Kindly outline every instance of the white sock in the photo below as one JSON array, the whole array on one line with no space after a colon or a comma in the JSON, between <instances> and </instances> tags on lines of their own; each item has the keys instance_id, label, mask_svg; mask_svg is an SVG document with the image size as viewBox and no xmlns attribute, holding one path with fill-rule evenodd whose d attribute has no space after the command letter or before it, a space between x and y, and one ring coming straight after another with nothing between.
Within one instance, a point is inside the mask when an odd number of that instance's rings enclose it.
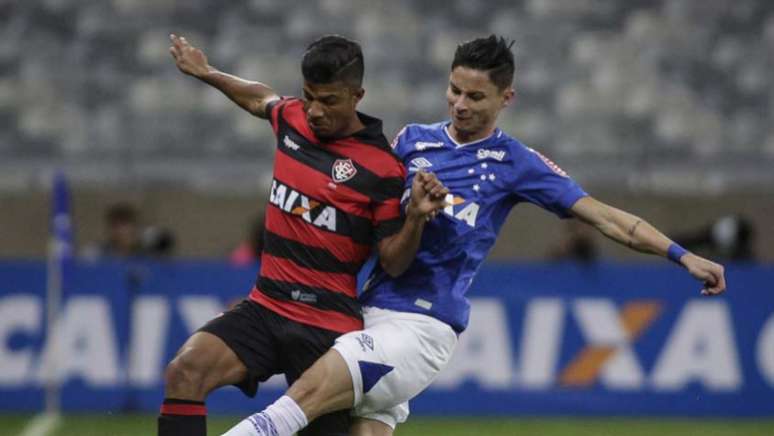
<instances>
[{"instance_id":1,"label":"white sock","mask_svg":"<svg viewBox=\"0 0 774 436\"><path fill-rule=\"evenodd\" d=\"M243 420L222 436L291 436L303 428L308 424L305 414L294 400L288 396L284 395L261 412L256 413Z\"/></svg>"}]
</instances>

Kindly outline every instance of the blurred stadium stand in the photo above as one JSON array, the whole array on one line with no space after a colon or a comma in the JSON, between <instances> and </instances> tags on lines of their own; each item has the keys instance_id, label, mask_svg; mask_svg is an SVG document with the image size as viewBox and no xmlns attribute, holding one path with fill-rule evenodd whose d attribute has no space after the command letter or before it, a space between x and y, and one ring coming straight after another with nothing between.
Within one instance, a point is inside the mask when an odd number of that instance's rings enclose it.
<instances>
[{"instance_id":1,"label":"blurred stadium stand","mask_svg":"<svg viewBox=\"0 0 774 436\"><path fill-rule=\"evenodd\" d=\"M337 32L350 35L363 42L367 64L367 95L363 109L385 118L388 137L408 121L434 121L445 117L443 95L446 75L456 42L491 31L516 39L518 102L501 116L502 127L561 161L582 181L660 190L712 191L774 183L774 79L774 3L762 0L681 0L659 1L563 0L484 1L480 0L351 2L331 0L317 2L260 0L240 2L184 2L168 0L44 0L2 3L0 39L0 187L24 188L39 181L35 176L55 165L66 165L79 181L148 182L200 185L240 182L255 187L256 174L268 174L273 141L268 127L239 112L217 92L179 75L168 57L168 32L181 33L206 50L212 63L225 70L269 83L284 94L297 94L300 82L298 62L305 45L322 33Z\"/></svg>"},{"instance_id":2,"label":"blurred stadium stand","mask_svg":"<svg viewBox=\"0 0 774 436\"><path fill-rule=\"evenodd\" d=\"M124 189L166 188L221 193L262 193L269 177L274 144L269 125L241 112L216 91L179 74L168 56L168 33L181 33L207 53L211 63L226 71L267 82L284 94L299 94L299 60L307 43L323 33L342 33L362 41L366 59L366 96L362 109L383 118L389 138L406 122L430 122L445 118L444 89L453 51L459 41L494 32L516 40L518 102L501 114L500 127L552 157L589 189L641 194L715 196L731 192L763 192L771 209L774 172L774 2L762 0L670 0L666 1L566 0L382 0L373 2L277 0L183 2L171 0L42 0L18 2L0 0L0 191L20 196L46 187L53 168L64 168L77 187ZM193 253L183 243L182 253Z\"/></svg>"}]
</instances>

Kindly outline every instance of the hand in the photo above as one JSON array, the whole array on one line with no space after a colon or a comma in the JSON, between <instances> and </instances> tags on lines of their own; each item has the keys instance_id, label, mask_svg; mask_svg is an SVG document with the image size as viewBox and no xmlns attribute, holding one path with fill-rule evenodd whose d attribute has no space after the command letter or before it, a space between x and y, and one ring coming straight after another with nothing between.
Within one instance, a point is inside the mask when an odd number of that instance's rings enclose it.
<instances>
[{"instance_id":1,"label":"hand","mask_svg":"<svg viewBox=\"0 0 774 436\"><path fill-rule=\"evenodd\" d=\"M691 275L704 283L704 287L701 292L702 295L711 296L723 293L726 289L726 285L723 266L688 252L679 260L688 270Z\"/></svg>"},{"instance_id":2,"label":"hand","mask_svg":"<svg viewBox=\"0 0 774 436\"><path fill-rule=\"evenodd\" d=\"M415 175L412 181L411 194L409 204L407 208L407 215L428 220L434 217L441 208L446 207L445 198L449 191L437 178L434 174L419 170Z\"/></svg>"},{"instance_id":3,"label":"hand","mask_svg":"<svg viewBox=\"0 0 774 436\"><path fill-rule=\"evenodd\" d=\"M169 50L179 70L184 73L198 78L209 72L210 68L206 55L199 49L193 46L183 37L179 37L171 33L170 38L172 45Z\"/></svg>"}]
</instances>

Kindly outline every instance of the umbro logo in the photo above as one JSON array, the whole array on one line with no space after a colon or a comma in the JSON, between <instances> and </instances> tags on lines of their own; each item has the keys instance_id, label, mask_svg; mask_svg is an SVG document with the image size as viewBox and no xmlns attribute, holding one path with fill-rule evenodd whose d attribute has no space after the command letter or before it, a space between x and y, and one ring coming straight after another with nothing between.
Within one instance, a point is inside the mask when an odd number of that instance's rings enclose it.
<instances>
[{"instance_id":1,"label":"umbro logo","mask_svg":"<svg viewBox=\"0 0 774 436\"><path fill-rule=\"evenodd\" d=\"M374 341L372 337L365 333L361 333L361 335L355 337L359 343L363 351L365 352L368 350L374 351Z\"/></svg>"},{"instance_id":2,"label":"umbro logo","mask_svg":"<svg viewBox=\"0 0 774 436\"><path fill-rule=\"evenodd\" d=\"M419 158L412 159L410 162L410 166L409 171L416 171L422 168L427 168L432 166L432 163L427 159L423 157L417 157Z\"/></svg>"}]
</instances>

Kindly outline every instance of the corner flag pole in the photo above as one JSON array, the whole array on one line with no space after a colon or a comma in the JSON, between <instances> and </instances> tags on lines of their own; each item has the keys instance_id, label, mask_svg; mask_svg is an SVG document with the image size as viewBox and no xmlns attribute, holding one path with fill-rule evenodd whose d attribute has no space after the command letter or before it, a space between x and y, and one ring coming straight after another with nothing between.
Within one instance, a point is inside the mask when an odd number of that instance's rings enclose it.
<instances>
[{"instance_id":1,"label":"corner flag pole","mask_svg":"<svg viewBox=\"0 0 774 436\"><path fill-rule=\"evenodd\" d=\"M60 401L61 379L56 362L58 355L59 342L55 331L66 277L66 271L65 264L69 262L72 256L73 238L70 213L70 197L66 179L63 173L58 172L54 175L51 199L50 236L47 264L47 295L46 302L47 340L48 346L53 348L46 353L49 357L48 362L44 362L48 372L45 385L45 408L47 413L59 414L61 406Z\"/></svg>"}]
</instances>

